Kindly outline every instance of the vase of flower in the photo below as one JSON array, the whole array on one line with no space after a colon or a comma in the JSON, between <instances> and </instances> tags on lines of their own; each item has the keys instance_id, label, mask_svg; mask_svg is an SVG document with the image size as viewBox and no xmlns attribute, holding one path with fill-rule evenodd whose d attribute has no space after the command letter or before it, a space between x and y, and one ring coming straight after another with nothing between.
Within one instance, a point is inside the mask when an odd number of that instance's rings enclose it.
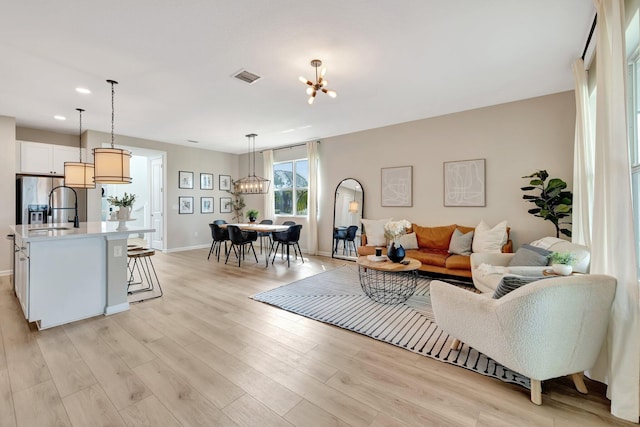
<instances>
[{"instance_id":1,"label":"vase of flower","mask_svg":"<svg viewBox=\"0 0 640 427\"><path fill-rule=\"evenodd\" d=\"M387 256L389 260L395 263L399 263L404 259L406 254L405 250L401 244L396 245L393 241L388 248L387 252Z\"/></svg>"},{"instance_id":2,"label":"vase of flower","mask_svg":"<svg viewBox=\"0 0 640 427\"><path fill-rule=\"evenodd\" d=\"M131 207L129 206L120 206L118 212L118 220L123 221L129 220L130 219Z\"/></svg>"}]
</instances>

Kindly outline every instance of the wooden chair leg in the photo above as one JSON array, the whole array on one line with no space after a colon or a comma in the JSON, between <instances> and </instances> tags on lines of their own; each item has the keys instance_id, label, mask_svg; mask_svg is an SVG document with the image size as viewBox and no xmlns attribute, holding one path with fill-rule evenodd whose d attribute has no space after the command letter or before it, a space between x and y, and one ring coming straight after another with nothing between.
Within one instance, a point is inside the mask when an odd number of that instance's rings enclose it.
<instances>
[{"instance_id":1,"label":"wooden chair leg","mask_svg":"<svg viewBox=\"0 0 640 427\"><path fill-rule=\"evenodd\" d=\"M459 350L461 346L462 343L458 339L454 338L450 348L453 350Z\"/></svg>"},{"instance_id":2,"label":"wooden chair leg","mask_svg":"<svg viewBox=\"0 0 640 427\"><path fill-rule=\"evenodd\" d=\"M531 379L531 400L534 404L539 405L543 404L542 403L541 386L541 382L542 381L538 380Z\"/></svg>"},{"instance_id":3,"label":"wooden chair leg","mask_svg":"<svg viewBox=\"0 0 640 427\"><path fill-rule=\"evenodd\" d=\"M584 382L583 376L583 372L581 372L577 373L571 374L571 377L578 392L579 392L583 394L588 394L588 390Z\"/></svg>"}]
</instances>

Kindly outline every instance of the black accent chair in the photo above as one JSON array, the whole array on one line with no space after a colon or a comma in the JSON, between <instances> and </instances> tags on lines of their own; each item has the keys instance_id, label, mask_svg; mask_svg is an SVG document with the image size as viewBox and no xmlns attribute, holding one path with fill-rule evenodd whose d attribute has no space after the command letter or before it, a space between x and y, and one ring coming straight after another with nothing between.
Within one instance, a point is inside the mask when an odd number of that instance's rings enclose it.
<instances>
[{"instance_id":1,"label":"black accent chair","mask_svg":"<svg viewBox=\"0 0 640 427\"><path fill-rule=\"evenodd\" d=\"M338 250L339 242L346 239L346 234L347 228L345 227L334 227L334 231L333 235L334 243L333 253L336 254Z\"/></svg>"},{"instance_id":2,"label":"black accent chair","mask_svg":"<svg viewBox=\"0 0 640 427\"><path fill-rule=\"evenodd\" d=\"M229 238L231 242L231 246L226 256L225 265L228 261L232 248L238 259L238 266L240 267L242 258L244 260L245 251L252 250L257 264L258 261L257 256L254 248L253 243L257 238L257 233L253 232L245 233L237 226L228 224L227 229L229 233Z\"/></svg>"},{"instance_id":3,"label":"black accent chair","mask_svg":"<svg viewBox=\"0 0 640 427\"><path fill-rule=\"evenodd\" d=\"M334 239L336 239L335 250L333 251L337 253L338 241L343 240L343 255L345 255L350 256L351 248L352 246L354 252L357 253L355 242L355 238L358 230L358 226L353 225L344 230L339 230L340 232L336 238L335 231L334 232Z\"/></svg>"},{"instance_id":4,"label":"black accent chair","mask_svg":"<svg viewBox=\"0 0 640 427\"><path fill-rule=\"evenodd\" d=\"M269 239L268 240L269 246L267 247L271 248L273 244L272 233L270 232L259 232L258 231L257 236L260 240L260 251L262 254L263 248L263 243L265 238ZM268 225L272 225L273 224L273 220L267 219L265 219L260 222L260 224Z\"/></svg>"},{"instance_id":5,"label":"black accent chair","mask_svg":"<svg viewBox=\"0 0 640 427\"><path fill-rule=\"evenodd\" d=\"M211 230L212 238L213 239L209 254L207 259L209 260L211 255L214 251L217 256L218 263L220 259L220 251L222 243L224 242L225 248L225 257L228 251L227 246L227 241L229 241L229 235L227 230L220 228L220 224L226 224L226 221L222 220L215 220L213 223L209 224Z\"/></svg>"},{"instance_id":6,"label":"black accent chair","mask_svg":"<svg viewBox=\"0 0 640 427\"><path fill-rule=\"evenodd\" d=\"M303 225L296 225L290 226L288 230L283 232L274 233L273 236L275 247L275 251L272 261L272 265L277 254L278 247L282 245L284 252L284 246L288 247L287 248L287 266L290 267L290 246L293 246L296 259L299 254L304 264L304 261L299 244L300 233L302 226Z\"/></svg>"}]
</instances>

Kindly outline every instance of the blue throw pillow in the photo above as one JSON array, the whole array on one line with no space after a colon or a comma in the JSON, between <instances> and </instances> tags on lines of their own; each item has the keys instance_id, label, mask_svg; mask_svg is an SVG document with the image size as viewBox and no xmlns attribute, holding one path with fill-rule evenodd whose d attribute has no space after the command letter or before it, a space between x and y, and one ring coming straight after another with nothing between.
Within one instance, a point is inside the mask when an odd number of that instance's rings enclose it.
<instances>
[{"instance_id":1,"label":"blue throw pillow","mask_svg":"<svg viewBox=\"0 0 640 427\"><path fill-rule=\"evenodd\" d=\"M548 265L548 258L552 251L526 244L519 249L511 260L508 266L544 266Z\"/></svg>"}]
</instances>

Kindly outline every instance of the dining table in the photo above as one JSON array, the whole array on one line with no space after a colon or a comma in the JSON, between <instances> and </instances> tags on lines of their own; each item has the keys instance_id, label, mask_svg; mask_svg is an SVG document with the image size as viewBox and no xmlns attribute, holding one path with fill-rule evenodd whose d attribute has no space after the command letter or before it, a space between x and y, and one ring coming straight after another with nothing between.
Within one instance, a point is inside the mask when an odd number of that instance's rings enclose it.
<instances>
[{"instance_id":1,"label":"dining table","mask_svg":"<svg viewBox=\"0 0 640 427\"><path fill-rule=\"evenodd\" d=\"M287 231L290 226L288 225L269 224L251 223L235 223L233 224L219 224L220 228L225 229L230 225L237 226L240 230L244 231L263 232L278 232ZM268 251L264 251L265 255L265 266L268 268L271 251L271 247Z\"/></svg>"}]
</instances>

